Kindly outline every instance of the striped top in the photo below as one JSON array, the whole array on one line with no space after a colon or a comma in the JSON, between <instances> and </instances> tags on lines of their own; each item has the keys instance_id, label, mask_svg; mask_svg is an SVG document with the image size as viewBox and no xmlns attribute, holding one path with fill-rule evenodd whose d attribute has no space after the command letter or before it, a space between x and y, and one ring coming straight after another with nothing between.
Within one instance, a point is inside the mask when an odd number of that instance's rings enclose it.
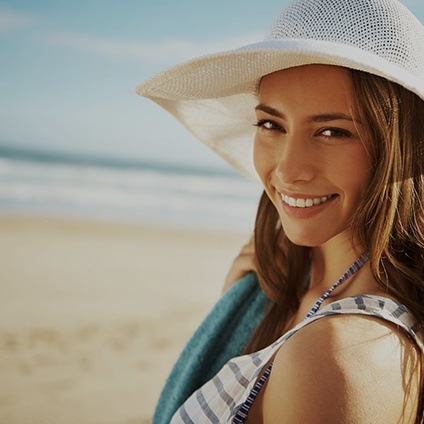
<instances>
[{"instance_id":1,"label":"striped top","mask_svg":"<svg viewBox=\"0 0 424 424\"><path fill-rule=\"evenodd\" d=\"M171 424L232 423L238 411L249 396L258 378L264 372L264 367L288 338L305 326L325 316L344 314L354 314L378 317L392 323L405 330L412 340L424 351L422 336L415 333L415 322L410 312L401 304L391 299L378 296L362 295L334 302L328 305L311 317L304 320L269 346L260 351L232 359L221 369L215 377L206 383L189 397L185 403L178 409L171 420Z\"/></svg>"}]
</instances>

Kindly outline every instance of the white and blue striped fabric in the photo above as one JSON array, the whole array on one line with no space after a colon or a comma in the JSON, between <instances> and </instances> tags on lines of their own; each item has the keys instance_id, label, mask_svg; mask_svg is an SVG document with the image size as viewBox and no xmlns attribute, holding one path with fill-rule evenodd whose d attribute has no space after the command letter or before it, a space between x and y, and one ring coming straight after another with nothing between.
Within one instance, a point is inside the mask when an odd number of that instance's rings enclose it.
<instances>
[{"instance_id":1,"label":"white and blue striped fabric","mask_svg":"<svg viewBox=\"0 0 424 424\"><path fill-rule=\"evenodd\" d=\"M265 366L287 339L307 325L326 316L344 314L354 314L378 317L392 323L406 331L411 339L424 351L423 340L415 331L415 322L413 317L404 306L393 300L378 296L362 295L334 302L328 305L311 317L304 320L268 347L258 352L238 357L231 360L218 372L216 376L206 383L189 397L185 403L178 409L171 420L171 424L187 424L232 423L238 411L248 397L255 385L258 376L262 374Z\"/></svg>"}]
</instances>

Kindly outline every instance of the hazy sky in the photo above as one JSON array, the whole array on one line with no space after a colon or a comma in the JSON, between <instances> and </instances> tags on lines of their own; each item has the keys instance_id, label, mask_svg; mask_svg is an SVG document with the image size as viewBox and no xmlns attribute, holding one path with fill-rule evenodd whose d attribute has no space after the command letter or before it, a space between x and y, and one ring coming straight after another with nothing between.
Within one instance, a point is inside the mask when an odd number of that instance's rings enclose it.
<instances>
[{"instance_id":1,"label":"hazy sky","mask_svg":"<svg viewBox=\"0 0 424 424\"><path fill-rule=\"evenodd\" d=\"M0 1L0 144L46 148L119 157L213 164L219 163L210 152L193 139L182 126L155 104L135 94L134 89L138 83L157 72L181 61L207 53L234 48L262 39L271 21L288 0L170 0L166 1L148 0L100 0ZM424 0L403 0L422 22L424 21Z\"/></svg>"}]
</instances>

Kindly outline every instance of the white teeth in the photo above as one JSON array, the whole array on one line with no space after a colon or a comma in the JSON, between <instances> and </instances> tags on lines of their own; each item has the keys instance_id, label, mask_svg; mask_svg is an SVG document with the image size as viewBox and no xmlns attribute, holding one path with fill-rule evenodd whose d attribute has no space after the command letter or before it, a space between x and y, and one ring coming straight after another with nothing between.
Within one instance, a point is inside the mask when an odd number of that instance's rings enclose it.
<instances>
[{"instance_id":1,"label":"white teeth","mask_svg":"<svg viewBox=\"0 0 424 424\"><path fill-rule=\"evenodd\" d=\"M297 199L296 202L296 207L304 208L306 207L306 203L305 199Z\"/></svg>"},{"instance_id":2,"label":"white teeth","mask_svg":"<svg viewBox=\"0 0 424 424\"><path fill-rule=\"evenodd\" d=\"M286 195L281 195L283 201L290 206L300 208L306 208L321 204L329 200L334 196L330 195L317 198L306 198L308 199L301 198L295 199L297 198L290 197Z\"/></svg>"}]
</instances>

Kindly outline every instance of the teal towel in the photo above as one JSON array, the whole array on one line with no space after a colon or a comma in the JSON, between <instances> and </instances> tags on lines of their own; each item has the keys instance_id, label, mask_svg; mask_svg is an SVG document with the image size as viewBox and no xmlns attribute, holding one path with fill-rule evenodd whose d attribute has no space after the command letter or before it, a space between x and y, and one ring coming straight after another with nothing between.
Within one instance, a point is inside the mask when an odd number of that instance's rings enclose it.
<instances>
[{"instance_id":1,"label":"teal towel","mask_svg":"<svg viewBox=\"0 0 424 424\"><path fill-rule=\"evenodd\" d=\"M207 316L186 345L170 374L162 391L151 424L168 424L175 412L191 394L214 376L228 360L241 354L253 332L263 317L265 308L266 298L259 286L256 274L249 273L232 286L222 297Z\"/></svg>"}]
</instances>

